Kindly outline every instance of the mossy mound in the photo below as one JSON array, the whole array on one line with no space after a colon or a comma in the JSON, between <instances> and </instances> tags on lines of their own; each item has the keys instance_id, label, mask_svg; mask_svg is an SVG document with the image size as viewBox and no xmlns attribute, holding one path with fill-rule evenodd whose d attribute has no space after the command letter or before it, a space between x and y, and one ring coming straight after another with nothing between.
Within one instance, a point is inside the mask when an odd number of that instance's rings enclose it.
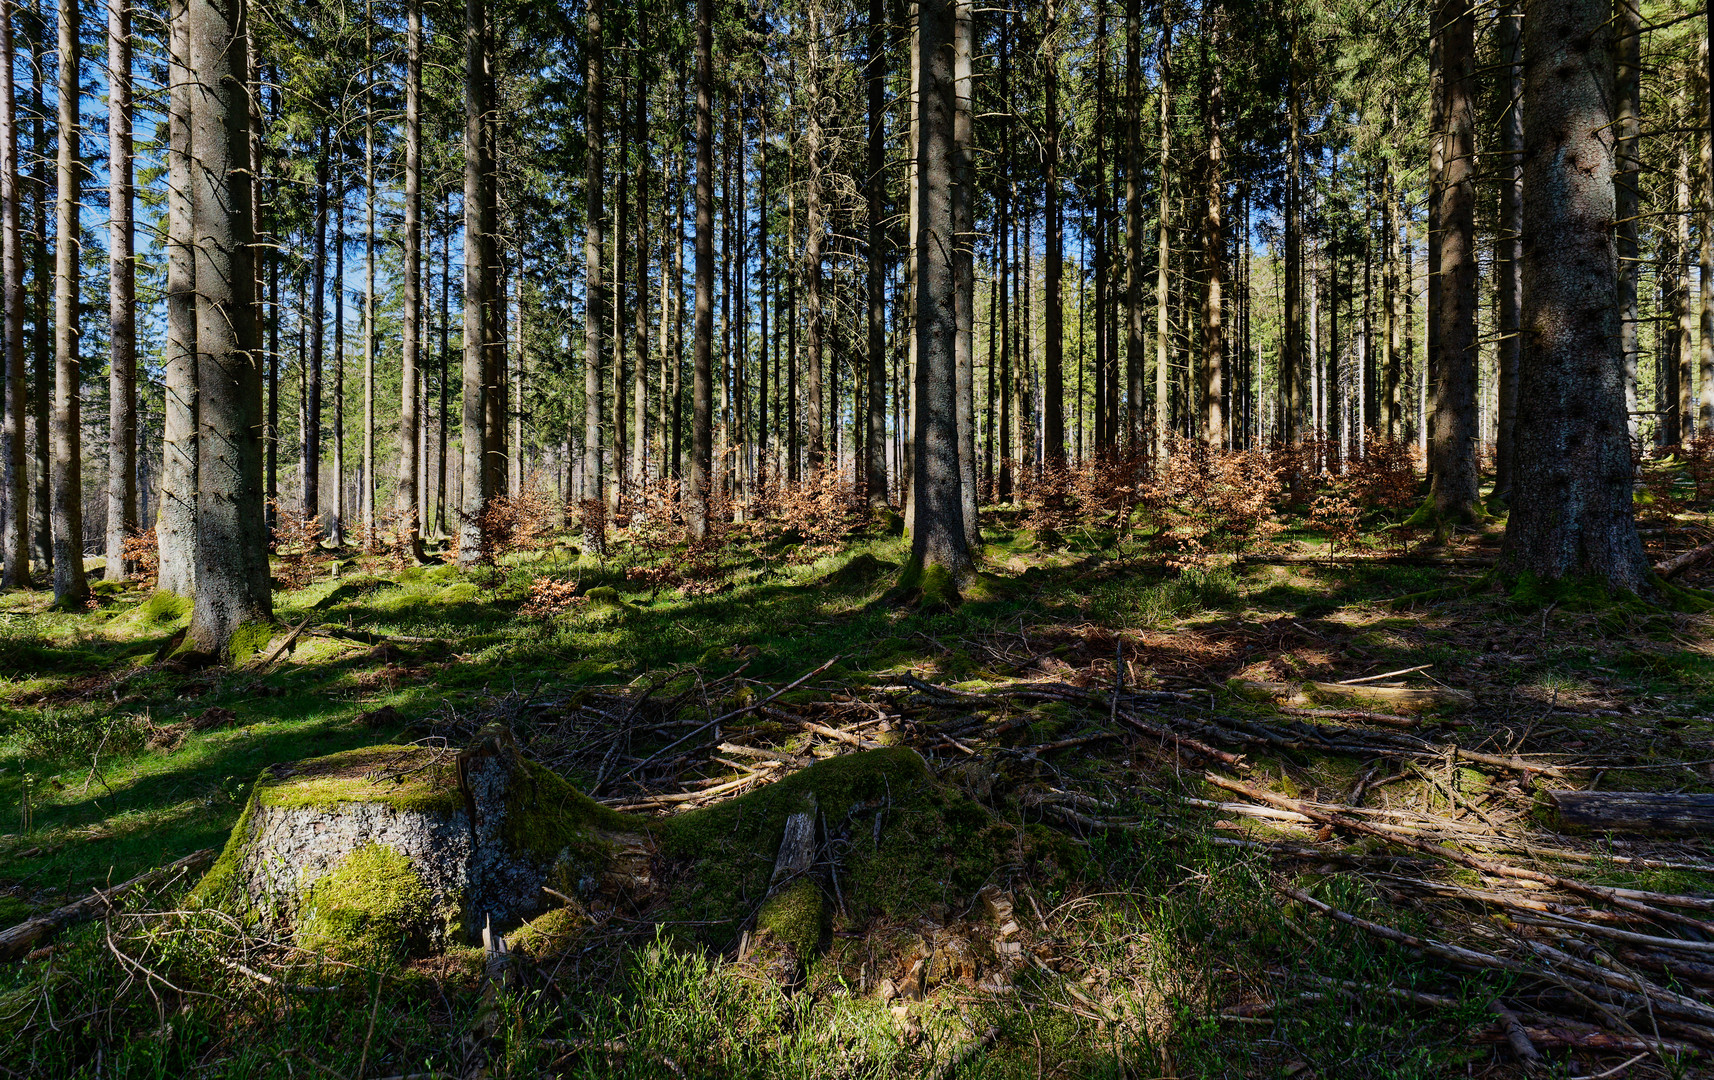
<instances>
[{"instance_id":1,"label":"mossy mound","mask_svg":"<svg viewBox=\"0 0 1714 1080\"><path fill-rule=\"evenodd\" d=\"M671 916L705 926L701 938L723 947L735 940L746 917L766 896L786 821L812 794L820 810L818 828L823 847L841 849L836 875L847 918L857 923L873 916L901 918L937 903L966 903L997 866L1014 860L1029 843L975 801L934 779L920 755L908 748L887 748L831 758L734 800L667 819L653 829L671 876L667 886Z\"/></svg>"},{"instance_id":2,"label":"mossy mound","mask_svg":"<svg viewBox=\"0 0 1714 1080\"><path fill-rule=\"evenodd\" d=\"M872 588L878 581L898 570L898 566L879 559L866 551L850 559L844 565L820 578L814 583L814 587L840 592L859 592Z\"/></svg>"},{"instance_id":3,"label":"mossy mound","mask_svg":"<svg viewBox=\"0 0 1714 1080\"><path fill-rule=\"evenodd\" d=\"M364 967L391 965L418 951L430 936L434 910L432 894L407 857L389 847L370 843L351 852L333 870L316 880L305 892L301 917L295 931L300 946Z\"/></svg>"},{"instance_id":4,"label":"mossy mound","mask_svg":"<svg viewBox=\"0 0 1714 1080\"><path fill-rule=\"evenodd\" d=\"M724 949L751 925L804 961L818 949L835 904L852 924L874 917L905 918L935 905L965 905L999 865L1065 858L933 776L915 750L888 748L835 757L725 803L658 821L644 821L603 807L545 768L522 759L509 733L492 728L464 752L409 746L376 746L272 768L263 772L223 854L193 894L194 901L265 922L284 918L298 926L301 942L367 966L476 939L484 926L513 935L520 949L535 956L563 950L602 911L649 912L677 932ZM795 880L776 884L773 869L788 819L813 805L814 866Z\"/></svg>"}]
</instances>

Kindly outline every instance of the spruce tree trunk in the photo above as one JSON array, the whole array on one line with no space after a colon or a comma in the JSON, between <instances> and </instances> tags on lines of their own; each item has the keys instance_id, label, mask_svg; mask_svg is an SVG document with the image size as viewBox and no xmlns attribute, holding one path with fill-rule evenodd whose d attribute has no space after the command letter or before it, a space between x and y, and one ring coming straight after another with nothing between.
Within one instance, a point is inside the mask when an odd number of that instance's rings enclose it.
<instances>
[{"instance_id":1,"label":"spruce tree trunk","mask_svg":"<svg viewBox=\"0 0 1714 1080\"><path fill-rule=\"evenodd\" d=\"M1044 312L1045 334L1042 377L1043 460L1050 472L1064 465L1065 458L1062 273L1063 269L1063 226L1059 194L1059 140L1058 59L1054 39L1058 29L1058 0L1048 0L1046 11L1046 39L1043 46L1045 123L1043 143L1045 233Z\"/></svg>"},{"instance_id":2,"label":"spruce tree trunk","mask_svg":"<svg viewBox=\"0 0 1714 1080\"><path fill-rule=\"evenodd\" d=\"M192 162L188 0L172 0L170 21L167 273L166 291L167 329L166 337L162 490L156 528L159 557L158 591L189 598L194 590L196 553L195 518L198 484L198 407L195 260L192 214ZM306 485L306 500L314 492Z\"/></svg>"},{"instance_id":3,"label":"spruce tree trunk","mask_svg":"<svg viewBox=\"0 0 1714 1080\"><path fill-rule=\"evenodd\" d=\"M916 265L916 378L911 532L912 554L910 570L928 603L955 603L958 590L975 572L964 529L956 408L957 277L954 262L953 174L955 163L956 62L954 0L919 0L917 42L920 83L915 105L917 197L913 254Z\"/></svg>"},{"instance_id":4,"label":"spruce tree trunk","mask_svg":"<svg viewBox=\"0 0 1714 1080\"><path fill-rule=\"evenodd\" d=\"M1666 400L1661 404L1665 408L1663 439L1664 445L1678 445L1683 439L1685 430L1694 413L1694 405L1695 321L1691 303L1692 287L1690 268L1691 248L1690 232L1692 208L1689 150L1681 144L1675 177L1675 189L1677 213L1675 247L1671 270L1673 310L1676 326L1673 351L1668 359L1669 373Z\"/></svg>"},{"instance_id":5,"label":"spruce tree trunk","mask_svg":"<svg viewBox=\"0 0 1714 1080\"><path fill-rule=\"evenodd\" d=\"M252 184L246 67L248 26L244 0L189 0L190 65L194 78L190 119L194 160L192 192L197 291L196 317L199 412L196 582L188 645L230 662L244 660L263 643L247 628L272 618L262 472L262 376L254 316Z\"/></svg>"},{"instance_id":6,"label":"spruce tree trunk","mask_svg":"<svg viewBox=\"0 0 1714 1080\"><path fill-rule=\"evenodd\" d=\"M1125 391L1125 446L1127 453L1134 457L1142 452L1142 413L1145 335L1143 300L1143 277L1144 225L1141 201L1141 118L1142 96L1141 69L1141 0L1126 0L1125 181L1127 256Z\"/></svg>"},{"instance_id":7,"label":"spruce tree trunk","mask_svg":"<svg viewBox=\"0 0 1714 1080\"><path fill-rule=\"evenodd\" d=\"M376 542L375 493L375 283L376 207L374 108L374 75L372 67L367 76L364 99L365 287L364 299L362 460L359 498L363 532L360 545L366 550L374 550ZM373 58L373 1L369 0L366 6L366 52Z\"/></svg>"},{"instance_id":8,"label":"spruce tree trunk","mask_svg":"<svg viewBox=\"0 0 1714 1080\"><path fill-rule=\"evenodd\" d=\"M1626 412L1630 434L1634 439L1637 422L1638 304L1639 267L1638 226L1640 157L1641 29L1640 0L1614 0L1615 63L1614 97L1617 116L1615 235L1618 264L1618 294L1621 348L1624 364Z\"/></svg>"},{"instance_id":9,"label":"spruce tree trunk","mask_svg":"<svg viewBox=\"0 0 1714 1080\"><path fill-rule=\"evenodd\" d=\"M586 19L586 61L585 258L584 438L580 497L584 505L582 540L583 548L596 554L604 551L605 524L592 511L603 500L603 468L601 422L603 393L602 366L603 355L602 320L606 300L602 274L604 112L603 64L605 56L602 21L604 13L604 0L589 0Z\"/></svg>"},{"instance_id":10,"label":"spruce tree trunk","mask_svg":"<svg viewBox=\"0 0 1714 1080\"><path fill-rule=\"evenodd\" d=\"M422 238L421 217L421 117L420 113L422 32L420 0L408 0L406 7L406 54L403 260L401 339L401 408L399 434L400 459L395 507L398 533L414 558L421 559L422 502L418 485L420 426L419 401L422 306L420 275Z\"/></svg>"},{"instance_id":11,"label":"spruce tree trunk","mask_svg":"<svg viewBox=\"0 0 1714 1080\"><path fill-rule=\"evenodd\" d=\"M1205 205L1202 231L1205 284L1202 323L1204 363L1201 389L1204 415L1203 440L1210 448L1223 449L1227 442L1224 396L1223 282L1225 259L1224 188L1222 131L1224 111L1221 47L1223 14L1217 0L1213 0L1204 8L1207 19L1207 82L1204 102L1207 151L1204 161Z\"/></svg>"},{"instance_id":12,"label":"spruce tree trunk","mask_svg":"<svg viewBox=\"0 0 1714 1080\"><path fill-rule=\"evenodd\" d=\"M1297 29L1294 18L1289 46L1287 99L1287 151L1284 218L1284 313L1279 376L1282 400L1282 421L1281 440L1288 445L1299 439L1302 407L1301 371L1302 355L1302 236L1300 180L1302 107L1297 62Z\"/></svg>"},{"instance_id":13,"label":"spruce tree trunk","mask_svg":"<svg viewBox=\"0 0 1714 1080\"><path fill-rule=\"evenodd\" d=\"M1501 62L1506 67L1505 94L1507 103L1500 122L1500 216L1495 258L1498 296L1497 399L1495 499L1509 502L1515 475L1515 438L1519 358L1521 353L1520 316L1522 301L1520 269L1523 159L1522 95L1523 87L1520 14L1516 0L1509 0L1500 7L1495 30Z\"/></svg>"},{"instance_id":14,"label":"spruce tree trunk","mask_svg":"<svg viewBox=\"0 0 1714 1080\"><path fill-rule=\"evenodd\" d=\"M50 324L54 282L48 247L52 228L48 200L52 187L44 89L49 26L41 11L41 0L32 0L29 38L31 79L32 153L35 165L31 183L32 223L33 304L31 425L34 473L30 503L32 560L43 573L51 574L53 565L50 482L52 470L50 423L53 393L53 333Z\"/></svg>"},{"instance_id":15,"label":"spruce tree trunk","mask_svg":"<svg viewBox=\"0 0 1714 1080\"><path fill-rule=\"evenodd\" d=\"M686 517L693 538L707 537L712 456L713 385L712 378L713 314L713 241L712 0L696 0L696 90L695 123L696 153L695 200L695 301L693 337L692 442Z\"/></svg>"},{"instance_id":16,"label":"spruce tree trunk","mask_svg":"<svg viewBox=\"0 0 1714 1080\"><path fill-rule=\"evenodd\" d=\"M78 214L81 200L82 164L79 152L81 51L78 0L60 0L58 106L59 118L57 219L55 255L54 402L52 421L52 514L53 582L55 605L71 610L80 609L90 594L83 566L80 333L78 316L81 239Z\"/></svg>"},{"instance_id":17,"label":"spruce tree trunk","mask_svg":"<svg viewBox=\"0 0 1714 1080\"><path fill-rule=\"evenodd\" d=\"M634 142L636 158L635 231L634 341L632 403L632 441L630 467L631 482L639 491L647 479L648 331L648 203L649 199L648 100L649 75L646 62L648 54L647 19L638 19L637 67ZM520 477L522 473L522 449L520 445L514 452L518 456ZM519 304L522 324L522 292L520 287Z\"/></svg>"},{"instance_id":18,"label":"spruce tree trunk","mask_svg":"<svg viewBox=\"0 0 1714 1080\"><path fill-rule=\"evenodd\" d=\"M321 516L320 484L323 377L326 342L327 233L329 221L330 150L327 130L323 128L319 134L320 148L317 167L314 224L315 229L312 280L311 322L313 326L304 390L305 406L300 462L303 517L318 520ZM324 533L327 524L321 523Z\"/></svg>"},{"instance_id":19,"label":"spruce tree trunk","mask_svg":"<svg viewBox=\"0 0 1714 1080\"><path fill-rule=\"evenodd\" d=\"M1155 294L1156 321L1154 411L1154 449L1158 468L1164 468L1167 457L1170 427L1169 299L1170 295L1170 181L1171 121L1171 47L1172 25L1163 4L1158 84L1159 130L1160 151L1159 155L1157 263ZM1286 363L1282 358L1282 383ZM1132 274L1141 273L1135 267ZM1135 266L1140 268L1140 257Z\"/></svg>"},{"instance_id":20,"label":"spruce tree trunk","mask_svg":"<svg viewBox=\"0 0 1714 1080\"><path fill-rule=\"evenodd\" d=\"M1517 441L1517 482L1499 566L1503 574L1550 583L1588 577L1613 591L1644 595L1655 593L1655 580L1637 535L1633 515L1631 454L1624 408L1623 361L1619 337L1614 246L1609 225L1614 217L1611 0L1530 0L1522 30L1525 67L1523 255L1524 298Z\"/></svg>"},{"instance_id":21,"label":"spruce tree trunk","mask_svg":"<svg viewBox=\"0 0 1714 1080\"><path fill-rule=\"evenodd\" d=\"M486 81L484 39L485 0L465 0L465 117L463 141L464 167L464 277L461 430L462 456L462 494L458 527L459 565L472 566L484 555L481 521L490 493L486 463L486 343L489 335L485 256L483 237L486 171L485 162Z\"/></svg>"},{"instance_id":22,"label":"spruce tree trunk","mask_svg":"<svg viewBox=\"0 0 1714 1080\"><path fill-rule=\"evenodd\" d=\"M345 258L347 249L346 214L346 192L343 170L335 169L334 192L338 200L334 213L334 246L333 267L334 295L333 340L334 362L332 396L333 404L332 438L333 450L333 513L328 531L334 548L344 548L347 532L347 489L345 479L345 333L346 329L345 308L346 291Z\"/></svg>"},{"instance_id":23,"label":"spruce tree trunk","mask_svg":"<svg viewBox=\"0 0 1714 1080\"><path fill-rule=\"evenodd\" d=\"M885 77L884 30L886 17L884 0L870 0L867 29L867 156L865 192L867 235L866 297L867 307L867 360L868 378L866 408L868 439L865 467L865 483L868 506L875 511L889 506L886 445L885 380L885 235L883 221L885 213Z\"/></svg>"},{"instance_id":24,"label":"spruce tree trunk","mask_svg":"<svg viewBox=\"0 0 1714 1080\"><path fill-rule=\"evenodd\" d=\"M108 484L105 579L123 581L129 569L123 555L125 541L137 528L136 473L137 420L136 408L135 276L132 213L133 188L130 13L128 0L108 0L109 157L109 296L110 344Z\"/></svg>"},{"instance_id":25,"label":"spruce tree trunk","mask_svg":"<svg viewBox=\"0 0 1714 1080\"><path fill-rule=\"evenodd\" d=\"M806 77L810 82L804 141L808 164L806 184L805 302L806 306L805 339L807 358L805 395L808 448L808 468L811 479L819 480L826 452L824 409L824 347L823 248L825 221L823 214L823 176L821 110L821 40L823 17L819 4L812 0L807 13L808 59Z\"/></svg>"},{"instance_id":26,"label":"spruce tree trunk","mask_svg":"<svg viewBox=\"0 0 1714 1080\"><path fill-rule=\"evenodd\" d=\"M29 510L25 438L28 421L28 405L23 348L23 256L18 205L21 196L14 68L16 58L11 26L15 10L14 0L0 0L0 295L3 299L3 335L5 386L3 443L6 518L0 541L0 559L4 559L0 587L11 589L30 587Z\"/></svg>"},{"instance_id":27,"label":"spruce tree trunk","mask_svg":"<svg viewBox=\"0 0 1714 1080\"><path fill-rule=\"evenodd\" d=\"M1439 204L1441 232L1435 239L1440 271L1439 307L1432 314L1439 331L1440 355L1433 377L1433 418L1429 444L1430 498L1435 514L1441 523L1468 523L1479 516L1478 446L1479 430L1476 318L1475 184L1474 177L1475 15L1472 0L1441 0L1437 16L1443 39L1444 160Z\"/></svg>"},{"instance_id":28,"label":"spruce tree trunk","mask_svg":"<svg viewBox=\"0 0 1714 1080\"><path fill-rule=\"evenodd\" d=\"M956 341L955 345L957 430L965 542L972 553L981 547L975 430L974 357L975 226L973 209L975 174L973 135L973 46L974 24L972 0L955 0L954 78L955 84L953 206Z\"/></svg>"},{"instance_id":29,"label":"spruce tree trunk","mask_svg":"<svg viewBox=\"0 0 1714 1080\"><path fill-rule=\"evenodd\" d=\"M1704 108L1702 137L1700 141L1701 191L1699 278L1701 295L1699 349L1695 430L1697 434L1714 432L1714 5L1706 13L1706 37L1701 44L1697 76L1700 86L1700 99ZM1687 410L1681 421L1688 437L1691 417Z\"/></svg>"}]
</instances>

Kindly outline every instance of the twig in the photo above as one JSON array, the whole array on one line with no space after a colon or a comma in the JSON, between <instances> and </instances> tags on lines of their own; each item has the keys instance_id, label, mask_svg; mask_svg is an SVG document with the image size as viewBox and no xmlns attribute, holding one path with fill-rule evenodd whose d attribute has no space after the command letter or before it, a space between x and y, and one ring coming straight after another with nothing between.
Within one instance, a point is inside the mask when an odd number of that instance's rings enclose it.
<instances>
[{"instance_id":1,"label":"twig","mask_svg":"<svg viewBox=\"0 0 1714 1080\"><path fill-rule=\"evenodd\" d=\"M1356 685L1413 673L1425 670L1434 666L1430 663L1379 674L1338 681L1337 685Z\"/></svg>"}]
</instances>

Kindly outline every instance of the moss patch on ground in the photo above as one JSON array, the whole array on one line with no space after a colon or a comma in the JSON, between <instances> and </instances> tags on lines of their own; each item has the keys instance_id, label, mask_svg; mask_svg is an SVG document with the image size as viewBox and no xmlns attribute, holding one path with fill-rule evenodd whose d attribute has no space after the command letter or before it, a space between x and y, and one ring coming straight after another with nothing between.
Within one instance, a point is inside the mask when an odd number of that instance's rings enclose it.
<instances>
[{"instance_id":1,"label":"moss patch on ground","mask_svg":"<svg viewBox=\"0 0 1714 1080\"><path fill-rule=\"evenodd\" d=\"M325 809L345 803L374 803L400 810L457 811L464 806L458 786L455 757L449 751L415 746L381 745L359 748L286 766L275 766L263 771L255 786L255 795L262 805L289 809L306 808Z\"/></svg>"}]
</instances>

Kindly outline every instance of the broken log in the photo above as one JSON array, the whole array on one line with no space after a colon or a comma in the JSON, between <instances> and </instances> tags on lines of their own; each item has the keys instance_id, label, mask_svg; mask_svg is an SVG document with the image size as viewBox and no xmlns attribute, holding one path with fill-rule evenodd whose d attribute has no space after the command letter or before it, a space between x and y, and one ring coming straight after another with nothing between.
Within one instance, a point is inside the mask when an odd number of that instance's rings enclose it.
<instances>
[{"instance_id":1,"label":"broken log","mask_svg":"<svg viewBox=\"0 0 1714 1080\"><path fill-rule=\"evenodd\" d=\"M1351 702L1388 706L1398 710L1419 711L1440 707L1466 708L1476 704L1475 695L1467 691L1444 687L1413 688L1312 681L1302 685L1235 680L1228 685L1241 694L1251 697L1262 697L1291 706L1336 705Z\"/></svg>"},{"instance_id":2,"label":"broken log","mask_svg":"<svg viewBox=\"0 0 1714 1080\"><path fill-rule=\"evenodd\" d=\"M12 960L24 956L49 936L62 928L91 920L118 906L117 901L137 890L168 881L177 874L201 871L214 861L215 849L203 849L165 866L146 872L110 889L97 889L91 895L43 915L29 919L0 933L0 960Z\"/></svg>"},{"instance_id":3,"label":"broken log","mask_svg":"<svg viewBox=\"0 0 1714 1080\"><path fill-rule=\"evenodd\" d=\"M1655 565L1654 570L1664 580L1668 580L1714 556L1714 541L1691 549Z\"/></svg>"},{"instance_id":4,"label":"broken log","mask_svg":"<svg viewBox=\"0 0 1714 1080\"><path fill-rule=\"evenodd\" d=\"M1651 836L1685 836L1714 834L1714 795L1641 792L1554 791L1549 794L1554 803L1557 821L1563 832L1621 833Z\"/></svg>"}]
</instances>

